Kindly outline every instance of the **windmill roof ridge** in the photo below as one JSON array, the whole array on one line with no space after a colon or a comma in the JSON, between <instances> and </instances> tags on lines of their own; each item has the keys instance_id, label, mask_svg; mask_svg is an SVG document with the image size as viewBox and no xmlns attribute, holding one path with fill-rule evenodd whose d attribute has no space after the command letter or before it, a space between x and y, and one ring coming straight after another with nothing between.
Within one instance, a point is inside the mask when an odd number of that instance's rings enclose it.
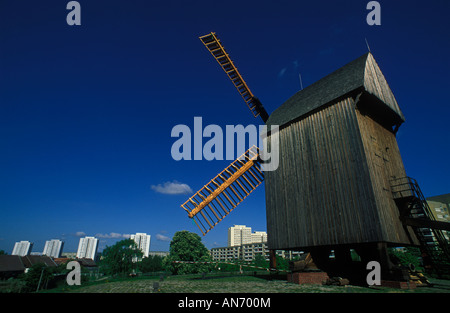
<instances>
[{"instance_id":1,"label":"windmill roof ridge","mask_svg":"<svg viewBox=\"0 0 450 313\"><path fill-rule=\"evenodd\" d=\"M292 121L308 114L328 104L337 99L356 91L360 91L365 90L379 98L383 102L393 111L397 114L400 119L404 121L404 118L393 95L371 53L367 53L350 62L300 91L295 94L271 114L266 125L277 125L282 126ZM370 79L380 81L383 86L386 90L380 92L371 87Z\"/></svg>"}]
</instances>

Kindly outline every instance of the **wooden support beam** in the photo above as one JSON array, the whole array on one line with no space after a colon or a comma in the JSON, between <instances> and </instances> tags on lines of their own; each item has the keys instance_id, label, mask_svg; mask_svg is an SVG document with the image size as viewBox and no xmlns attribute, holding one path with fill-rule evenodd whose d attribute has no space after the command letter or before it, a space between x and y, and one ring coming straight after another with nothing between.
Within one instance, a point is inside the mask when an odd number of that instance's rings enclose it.
<instances>
[{"instance_id":1,"label":"wooden support beam","mask_svg":"<svg viewBox=\"0 0 450 313\"><path fill-rule=\"evenodd\" d=\"M270 250L269 251L269 267L272 269L276 269L277 265L276 262L276 251L272 249Z\"/></svg>"}]
</instances>

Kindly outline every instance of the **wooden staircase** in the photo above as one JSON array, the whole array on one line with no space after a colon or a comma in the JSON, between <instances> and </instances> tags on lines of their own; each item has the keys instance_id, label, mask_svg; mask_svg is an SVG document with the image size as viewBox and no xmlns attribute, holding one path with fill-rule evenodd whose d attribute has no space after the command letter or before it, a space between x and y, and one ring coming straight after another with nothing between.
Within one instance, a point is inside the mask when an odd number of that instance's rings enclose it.
<instances>
[{"instance_id":1,"label":"wooden staircase","mask_svg":"<svg viewBox=\"0 0 450 313\"><path fill-rule=\"evenodd\" d=\"M411 226L416 236L419 241L424 263L433 269L439 275L446 274L450 274L450 246L448 241L445 237L443 231L450 231L450 223L447 222L437 221L428 204L416 180L409 177L403 177L391 181L391 188L394 199L400 211L400 219L405 226Z\"/></svg>"}]
</instances>

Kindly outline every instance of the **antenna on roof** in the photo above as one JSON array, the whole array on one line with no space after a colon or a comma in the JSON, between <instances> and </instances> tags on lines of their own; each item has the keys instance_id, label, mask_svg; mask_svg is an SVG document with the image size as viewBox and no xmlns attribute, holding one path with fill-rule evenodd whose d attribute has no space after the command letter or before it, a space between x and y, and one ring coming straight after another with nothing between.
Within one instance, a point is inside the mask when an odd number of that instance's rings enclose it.
<instances>
[{"instance_id":1,"label":"antenna on roof","mask_svg":"<svg viewBox=\"0 0 450 313\"><path fill-rule=\"evenodd\" d=\"M301 90L303 90L303 86L302 81L301 73L299 73L299 77Z\"/></svg>"},{"instance_id":2,"label":"antenna on roof","mask_svg":"<svg viewBox=\"0 0 450 313\"><path fill-rule=\"evenodd\" d=\"M367 38L365 38L365 41L369 52L371 52L369 44Z\"/></svg>"}]
</instances>

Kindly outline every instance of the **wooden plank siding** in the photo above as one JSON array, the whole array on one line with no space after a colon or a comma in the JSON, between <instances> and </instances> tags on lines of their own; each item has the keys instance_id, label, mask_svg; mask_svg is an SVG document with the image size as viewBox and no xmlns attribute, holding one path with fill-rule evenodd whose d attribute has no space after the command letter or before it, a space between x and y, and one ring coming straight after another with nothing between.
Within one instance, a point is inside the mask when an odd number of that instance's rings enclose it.
<instances>
[{"instance_id":1,"label":"wooden plank siding","mask_svg":"<svg viewBox=\"0 0 450 313\"><path fill-rule=\"evenodd\" d=\"M277 170L265 173L268 243L270 249L304 249L315 246L329 246L375 242L389 242L397 244L410 244L398 217L398 212L389 187L389 177L405 175L403 165L394 134L358 111L353 96L342 100L281 129L279 135L280 162ZM375 144L372 138L377 138ZM379 168L385 162L384 168Z\"/></svg>"},{"instance_id":2,"label":"wooden plank siding","mask_svg":"<svg viewBox=\"0 0 450 313\"><path fill-rule=\"evenodd\" d=\"M400 109L398 104L384 76L379 67L372 54L369 54L367 58L366 63L364 77L364 85L366 92L375 96L387 107L391 109L400 120L404 121L405 119L403 114Z\"/></svg>"},{"instance_id":3,"label":"wooden plank siding","mask_svg":"<svg viewBox=\"0 0 450 313\"><path fill-rule=\"evenodd\" d=\"M399 246L418 243L410 228L404 228L399 218L399 210L394 200L390 183L392 179L406 176L405 171L394 133L405 119L384 76L372 55L367 53L294 95L270 115L267 125L279 125L279 168L275 171L265 173L267 224L269 249L305 249L320 246L355 245L365 243L384 242Z\"/></svg>"},{"instance_id":4,"label":"wooden plank siding","mask_svg":"<svg viewBox=\"0 0 450 313\"><path fill-rule=\"evenodd\" d=\"M377 241L382 237L382 230L378 220L373 190L368 183L370 176L359 131L353 98L349 97L280 130L280 162L278 170L266 173L266 192L267 220L269 248L290 249L303 247Z\"/></svg>"},{"instance_id":5,"label":"wooden plank siding","mask_svg":"<svg viewBox=\"0 0 450 313\"><path fill-rule=\"evenodd\" d=\"M391 180L398 178L406 177L406 174L398 145L394 134L373 120L370 116L361 114L357 109L356 114L364 147L370 174L380 221L382 228L384 241L394 243L405 243L403 244L418 243L417 239L409 226L405 232L399 217L399 210L394 200L391 185ZM412 238L412 242L410 242L408 235Z\"/></svg>"}]
</instances>

